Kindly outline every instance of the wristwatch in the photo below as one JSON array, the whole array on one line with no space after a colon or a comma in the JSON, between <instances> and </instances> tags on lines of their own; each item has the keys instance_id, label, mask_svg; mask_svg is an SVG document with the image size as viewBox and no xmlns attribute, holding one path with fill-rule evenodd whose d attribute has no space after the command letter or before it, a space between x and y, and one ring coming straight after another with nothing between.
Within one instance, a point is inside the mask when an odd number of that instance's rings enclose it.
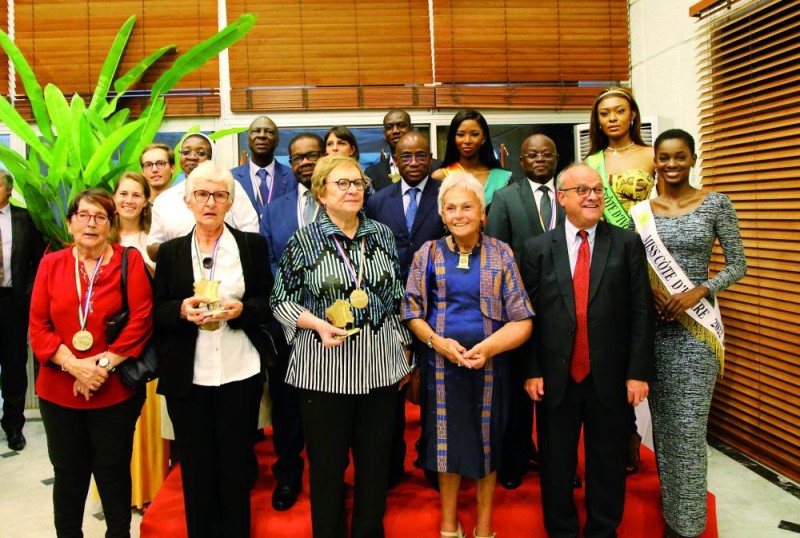
<instances>
[{"instance_id":1,"label":"wristwatch","mask_svg":"<svg viewBox=\"0 0 800 538\"><path fill-rule=\"evenodd\" d=\"M112 372L116 369L115 368L107 356L104 355L97 360L96 365L106 369L108 372Z\"/></svg>"},{"instance_id":2,"label":"wristwatch","mask_svg":"<svg viewBox=\"0 0 800 538\"><path fill-rule=\"evenodd\" d=\"M432 340L436 333L433 331L430 336L426 342L426 343L429 348L433 349L434 346L433 345Z\"/></svg>"}]
</instances>

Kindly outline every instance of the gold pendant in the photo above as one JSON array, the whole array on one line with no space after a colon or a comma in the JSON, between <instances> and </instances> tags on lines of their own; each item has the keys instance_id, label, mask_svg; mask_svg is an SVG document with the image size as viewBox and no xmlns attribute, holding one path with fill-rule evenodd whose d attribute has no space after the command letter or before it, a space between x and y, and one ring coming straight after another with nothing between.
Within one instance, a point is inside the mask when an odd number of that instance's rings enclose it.
<instances>
[{"instance_id":1,"label":"gold pendant","mask_svg":"<svg viewBox=\"0 0 800 538\"><path fill-rule=\"evenodd\" d=\"M362 288L357 288L351 292L349 299L352 306L359 309L362 309L367 307L369 299L368 300L368 295Z\"/></svg>"},{"instance_id":2,"label":"gold pendant","mask_svg":"<svg viewBox=\"0 0 800 538\"><path fill-rule=\"evenodd\" d=\"M459 263L458 261L457 269L463 269L468 270L469 268L469 261L470 253L459 253Z\"/></svg>"},{"instance_id":3,"label":"gold pendant","mask_svg":"<svg viewBox=\"0 0 800 538\"><path fill-rule=\"evenodd\" d=\"M85 330L80 330L73 335L72 342L74 348L80 351L85 351L91 348L93 341L93 336L89 331Z\"/></svg>"}]
</instances>

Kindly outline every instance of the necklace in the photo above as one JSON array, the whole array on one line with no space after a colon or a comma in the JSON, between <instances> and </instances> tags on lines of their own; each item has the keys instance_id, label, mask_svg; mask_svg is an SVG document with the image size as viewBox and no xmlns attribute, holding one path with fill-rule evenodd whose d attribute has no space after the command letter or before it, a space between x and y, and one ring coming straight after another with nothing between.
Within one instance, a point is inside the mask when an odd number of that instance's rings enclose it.
<instances>
[{"instance_id":1,"label":"necklace","mask_svg":"<svg viewBox=\"0 0 800 538\"><path fill-rule=\"evenodd\" d=\"M615 154L619 153L624 152L631 148L636 144L632 141L631 143L625 146L620 148L616 148L612 146L608 146L605 151L610 151Z\"/></svg>"}]
</instances>

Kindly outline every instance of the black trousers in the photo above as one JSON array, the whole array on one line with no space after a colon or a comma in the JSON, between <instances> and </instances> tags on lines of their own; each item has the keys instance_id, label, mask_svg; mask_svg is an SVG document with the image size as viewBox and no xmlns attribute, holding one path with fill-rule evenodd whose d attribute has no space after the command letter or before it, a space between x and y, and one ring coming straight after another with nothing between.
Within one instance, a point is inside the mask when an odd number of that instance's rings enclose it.
<instances>
[{"instance_id":1,"label":"black trousers","mask_svg":"<svg viewBox=\"0 0 800 538\"><path fill-rule=\"evenodd\" d=\"M408 384L399 391L396 406L395 404L394 422L391 449L390 454L389 477L397 480L405 473L404 465L407 447L404 436L406 423L405 408L405 397Z\"/></svg>"},{"instance_id":2,"label":"black trousers","mask_svg":"<svg viewBox=\"0 0 800 538\"><path fill-rule=\"evenodd\" d=\"M82 526L85 505L92 473L95 478L103 509L107 529L106 538L129 537L131 520L131 480L130 467L134 429L145 398L145 391L141 390L131 398L109 407L91 410L67 408L40 398L40 410L46 433L49 457L54 469L53 499L56 534L59 538L83 537Z\"/></svg>"},{"instance_id":3,"label":"black trousers","mask_svg":"<svg viewBox=\"0 0 800 538\"><path fill-rule=\"evenodd\" d=\"M588 538L616 536L616 530L621 520L624 508L626 447L629 436L629 412L627 402L623 400L616 406L608 407L598 399L591 375L579 384L570 380L563 400L559 406L552 408L545 403L537 405L537 426L541 464L540 475L545 528L551 537L576 537L579 533L579 523L574 500L573 479L576 469L579 437L582 425L584 430L585 464L585 484L587 520L583 535Z\"/></svg>"},{"instance_id":4,"label":"black trousers","mask_svg":"<svg viewBox=\"0 0 800 538\"><path fill-rule=\"evenodd\" d=\"M348 450L352 448L355 476L354 499L351 533L352 538L380 538L384 537L383 520L385 509L390 450L398 390L396 385L371 390L369 394L359 395L334 394L300 389L300 402L308 452L313 538L345 538L347 534L344 473L348 460Z\"/></svg>"},{"instance_id":5,"label":"black trousers","mask_svg":"<svg viewBox=\"0 0 800 538\"><path fill-rule=\"evenodd\" d=\"M3 344L0 348L0 370L2 374L2 386L3 408L2 427L5 432L21 431L25 422L24 411L26 394L28 383L26 368L27 356L28 313L18 306L14 298L11 288L1 288L0 293L0 312L2 312L2 321L0 325L0 340Z\"/></svg>"},{"instance_id":6,"label":"black trousers","mask_svg":"<svg viewBox=\"0 0 800 538\"><path fill-rule=\"evenodd\" d=\"M287 485L296 491L301 490L304 462L301 454L305 444L299 400L298 390L285 382L291 348L287 343L280 327L269 327L278 353L278 363L268 369L268 379L272 411L273 445L277 458L271 469L278 485Z\"/></svg>"},{"instance_id":7,"label":"black trousers","mask_svg":"<svg viewBox=\"0 0 800 538\"><path fill-rule=\"evenodd\" d=\"M526 359L522 354L521 350L517 349L509 356L510 366L510 380L508 421L505 433L498 475L500 480L522 477L527 471L531 455L535 453L535 446L533 442L533 423L534 403L524 389Z\"/></svg>"},{"instance_id":8,"label":"black trousers","mask_svg":"<svg viewBox=\"0 0 800 538\"><path fill-rule=\"evenodd\" d=\"M253 470L253 433L257 427L259 403L263 390L263 377L259 374L243 380L212 387L194 385L186 398L167 397L167 406L174 428L181 460L184 500L188 533L189 537L234 538L250 536L250 487Z\"/></svg>"}]
</instances>

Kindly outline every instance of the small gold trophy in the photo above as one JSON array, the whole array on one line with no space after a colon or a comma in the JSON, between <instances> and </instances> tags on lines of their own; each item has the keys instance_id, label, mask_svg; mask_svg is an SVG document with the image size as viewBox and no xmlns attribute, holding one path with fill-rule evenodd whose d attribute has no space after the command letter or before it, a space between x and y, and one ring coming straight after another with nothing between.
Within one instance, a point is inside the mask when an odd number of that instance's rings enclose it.
<instances>
[{"instance_id":1,"label":"small gold trophy","mask_svg":"<svg viewBox=\"0 0 800 538\"><path fill-rule=\"evenodd\" d=\"M208 298L209 303L201 303L197 306L201 308L205 306L208 310L208 314L211 315L223 311L219 294L219 290L220 280L213 280L202 279L194 283L194 293L195 297L201 297ZM221 321L208 321L199 326L200 330L213 331L219 329L221 325Z\"/></svg>"},{"instance_id":2,"label":"small gold trophy","mask_svg":"<svg viewBox=\"0 0 800 538\"><path fill-rule=\"evenodd\" d=\"M346 301L338 298L332 305L325 310L326 317L330 323L334 326L342 329L346 329L347 325L354 323L354 316L352 312L351 305ZM353 328L348 330L348 335L337 337L342 339L354 334L360 332L360 328Z\"/></svg>"}]
</instances>

